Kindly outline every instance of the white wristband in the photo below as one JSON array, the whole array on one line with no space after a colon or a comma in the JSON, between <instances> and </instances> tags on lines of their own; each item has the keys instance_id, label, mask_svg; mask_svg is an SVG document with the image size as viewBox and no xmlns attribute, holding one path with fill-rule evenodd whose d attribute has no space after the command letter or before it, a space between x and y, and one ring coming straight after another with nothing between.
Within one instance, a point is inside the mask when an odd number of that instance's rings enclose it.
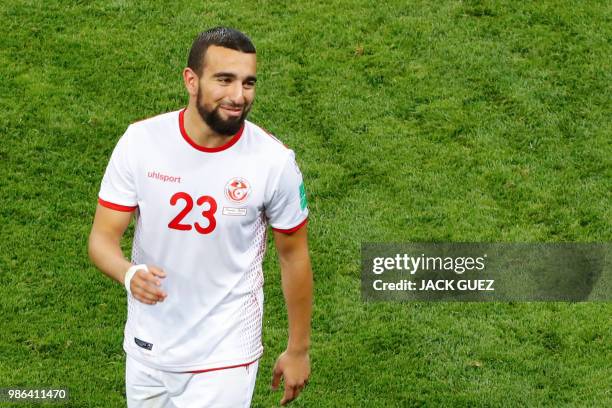
<instances>
[{"instance_id":1,"label":"white wristband","mask_svg":"<svg viewBox=\"0 0 612 408\"><path fill-rule=\"evenodd\" d=\"M130 287L131 281L135 273L139 270L144 270L148 272L148 269L146 264L142 264L138 265L134 265L129 268L126 273L124 279L124 285L129 295L130 294L131 296L131 289Z\"/></svg>"}]
</instances>

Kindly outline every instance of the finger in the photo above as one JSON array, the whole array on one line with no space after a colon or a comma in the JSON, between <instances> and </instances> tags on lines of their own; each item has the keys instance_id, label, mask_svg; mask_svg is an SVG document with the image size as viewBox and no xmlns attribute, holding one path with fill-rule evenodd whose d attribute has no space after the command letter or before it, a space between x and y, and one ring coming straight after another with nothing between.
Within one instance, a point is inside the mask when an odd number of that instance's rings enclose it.
<instances>
[{"instance_id":1,"label":"finger","mask_svg":"<svg viewBox=\"0 0 612 408\"><path fill-rule=\"evenodd\" d=\"M153 277L151 274L144 272L143 274L137 273L132 280L135 286L144 290L148 290L152 291L158 288L157 282L157 278Z\"/></svg>"},{"instance_id":2,"label":"finger","mask_svg":"<svg viewBox=\"0 0 612 408\"><path fill-rule=\"evenodd\" d=\"M296 388L291 386L286 385L284 395L280 403L282 405L284 405L290 402L295 399L296 395Z\"/></svg>"},{"instance_id":3,"label":"finger","mask_svg":"<svg viewBox=\"0 0 612 408\"><path fill-rule=\"evenodd\" d=\"M147 282L153 286L160 286L161 284L161 280L152 273L144 271L139 271L137 274L141 279Z\"/></svg>"},{"instance_id":4,"label":"finger","mask_svg":"<svg viewBox=\"0 0 612 408\"><path fill-rule=\"evenodd\" d=\"M293 399L295 399L301 395L299 394L303 391L301 390L305 387L295 387L293 391Z\"/></svg>"},{"instance_id":5,"label":"finger","mask_svg":"<svg viewBox=\"0 0 612 408\"><path fill-rule=\"evenodd\" d=\"M292 400L293 399L297 399L304 387L303 385L299 386L294 387L294 391Z\"/></svg>"},{"instance_id":6,"label":"finger","mask_svg":"<svg viewBox=\"0 0 612 408\"><path fill-rule=\"evenodd\" d=\"M137 298L153 302L157 302L159 298L156 294L150 292L139 288L137 291L133 292L136 296Z\"/></svg>"},{"instance_id":7,"label":"finger","mask_svg":"<svg viewBox=\"0 0 612 408\"><path fill-rule=\"evenodd\" d=\"M158 301L164 301L167 296L167 294L159 289L153 288L150 286L148 286L144 288L143 292L152 297L153 300Z\"/></svg>"},{"instance_id":8,"label":"finger","mask_svg":"<svg viewBox=\"0 0 612 408\"><path fill-rule=\"evenodd\" d=\"M160 268L153 266L148 266L149 272L150 272L154 275L160 278L164 278L166 277L166 273Z\"/></svg>"},{"instance_id":9,"label":"finger","mask_svg":"<svg viewBox=\"0 0 612 408\"><path fill-rule=\"evenodd\" d=\"M273 376L271 385L272 389L272 390L276 391L279 387L282 374L282 371L281 371L276 364L273 370Z\"/></svg>"},{"instance_id":10,"label":"finger","mask_svg":"<svg viewBox=\"0 0 612 408\"><path fill-rule=\"evenodd\" d=\"M138 301L145 304L152 305L157 303L157 299L153 298L151 298L140 291L133 291L132 294Z\"/></svg>"},{"instance_id":11,"label":"finger","mask_svg":"<svg viewBox=\"0 0 612 408\"><path fill-rule=\"evenodd\" d=\"M154 294L158 299L164 299L168 295L158 287L161 286L161 281L150 273L143 272L142 274L137 274L136 285L144 291Z\"/></svg>"},{"instance_id":12,"label":"finger","mask_svg":"<svg viewBox=\"0 0 612 408\"><path fill-rule=\"evenodd\" d=\"M136 291L142 295L148 297L153 300L160 300L164 299L168 295L163 291L159 287L155 286L145 279L134 279L131 283L132 287L132 291Z\"/></svg>"}]
</instances>

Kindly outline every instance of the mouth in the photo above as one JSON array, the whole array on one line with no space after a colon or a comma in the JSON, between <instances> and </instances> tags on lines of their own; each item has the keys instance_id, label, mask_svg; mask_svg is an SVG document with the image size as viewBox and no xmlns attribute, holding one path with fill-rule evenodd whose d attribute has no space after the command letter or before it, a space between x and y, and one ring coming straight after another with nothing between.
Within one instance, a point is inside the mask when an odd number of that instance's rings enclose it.
<instances>
[{"instance_id":1,"label":"mouth","mask_svg":"<svg viewBox=\"0 0 612 408\"><path fill-rule=\"evenodd\" d=\"M234 107L221 105L220 108L222 110L226 113L226 115L233 117L239 117L242 115L243 109L242 107Z\"/></svg>"}]
</instances>

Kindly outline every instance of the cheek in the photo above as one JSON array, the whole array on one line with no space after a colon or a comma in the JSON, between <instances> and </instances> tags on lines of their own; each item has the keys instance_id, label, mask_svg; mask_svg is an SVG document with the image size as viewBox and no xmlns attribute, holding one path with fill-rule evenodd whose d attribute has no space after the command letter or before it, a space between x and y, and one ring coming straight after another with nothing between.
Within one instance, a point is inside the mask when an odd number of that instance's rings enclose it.
<instances>
[{"instance_id":1,"label":"cheek","mask_svg":"<svg viewBox=\"0 0 612 408\"><path fill-rule=\"evenodd\" d=\"M201 92L200 103L207 104L213 104L223 99L224 95L224 90L222 87L214 86L204 86L200 88Z\"/></svg>"},{"instance_id":2,"label":"cheek","mask_svg":"<svg viewBox=\"0 0 612 408\"><path fill-rule=\"evenodd\" d=\"M246 90L244 94L245 98L248 102L250 104L254 101L255 97L255 89L251 89L253 90Z\"/></svg>"}]
</instances>

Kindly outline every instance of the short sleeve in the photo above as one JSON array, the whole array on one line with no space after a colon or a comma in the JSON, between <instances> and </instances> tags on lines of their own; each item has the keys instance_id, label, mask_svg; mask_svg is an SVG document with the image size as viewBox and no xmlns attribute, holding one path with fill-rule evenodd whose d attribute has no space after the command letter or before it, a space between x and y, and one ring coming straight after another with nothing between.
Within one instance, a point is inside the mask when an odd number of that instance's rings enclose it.
<instances>
[{"instance_id":1,"label":"short sleeve","mask_svg":"<svg viewBox=\"0 0 612 408\"><path fill-rule=\"evenodd\" d=\"M308 215L307 201L305 187L303 181L302 175L295 159L295 154L291 151L282 167L277 181L270 197L271 197L266 204L266 215L272 228L276 231L287 233L291 233L297 230L306 223Z\"/></svg>"},{"instance_id":2,"label":"short sleeve","mask_svg":"<svg viewBox=\"0 0 612 408\"><path fill-rule=\"evenodd\" d=\"M134 178L133 164L133 158L130 154L129 143L129 135L130 129L128 129L118 142L112 154L103 178L98 198L98 202L104 206L115 210L124 211L133 211L137 206L137 197Z\"/></svg>"}]
</instances>

